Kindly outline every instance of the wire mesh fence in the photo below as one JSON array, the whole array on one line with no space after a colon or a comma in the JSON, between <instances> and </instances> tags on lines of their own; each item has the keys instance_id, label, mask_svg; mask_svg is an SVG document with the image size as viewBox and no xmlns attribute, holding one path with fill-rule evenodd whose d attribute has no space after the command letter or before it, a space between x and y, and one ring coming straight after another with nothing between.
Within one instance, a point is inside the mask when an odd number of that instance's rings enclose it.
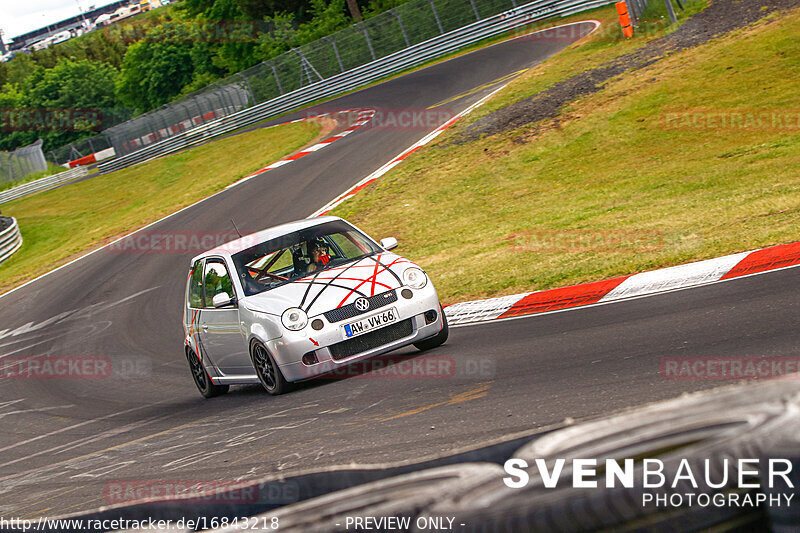
<instances>
[{"instance_id":1,"label":"wire mesh fence","mask_svg":"<svg viewBox=\"0 0 800 533\"><path fill-rule=\"evenodd\" d=\"M41 139L30 145L19 148L12 152L0 152L0 183L12 182L20 180L33 173L45 171L48 167L42 149L42 141Z\"/></svg>"},{"instance_id":2,"label":"wire mesh fence","mask_svg":"<svg viewBox=\"0 0 800 533\"><path fill-rule=\"evenodd\" d=\"M46 159L52 163L62 165L68 162L106 149L112 147L109 139L105 134L100 134L77 141L46 152Z\"/></svg>"},{"instance_id":3,"label":"wire mesh fence","mask_svg":"<svg viewBox=\"0 0 800 533\"><path fill-rule=\"evenodd\" d=\"M104 130L103 134L118 155L126 155L152 143L159 141L248 107L252 100L249 90L237 83L222 86L214 83L209 90L183 98L161 108L144 114L123 123Z\"/></svg>"},{"instance_id":4,"label":"wire mesh fence","mask_svg":"<svg viewBox=\"0 0 800 533\"><path fill-rule=\"evenodd\" d=\"M221 80L205 88L155 110L103 131L101 136L50 152L52 161L63 164L72 159L89 154L93 146L114 147L118 156L129 154L150 144L231 114L250 106L268 101L290 92L382 58L440 35L517 7L525 2L514 0L413 0L315 41L300 46L255 66Z\"/></svg>"}]
</instances>

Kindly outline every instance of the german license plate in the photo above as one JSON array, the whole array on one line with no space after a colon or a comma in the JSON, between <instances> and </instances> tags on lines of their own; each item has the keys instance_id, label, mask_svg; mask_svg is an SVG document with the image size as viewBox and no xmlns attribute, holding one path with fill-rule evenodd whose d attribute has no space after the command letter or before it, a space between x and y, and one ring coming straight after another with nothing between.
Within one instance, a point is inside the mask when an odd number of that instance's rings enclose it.
<instances>
[{"instance_id":1,"label":"german license plate","mask_svg":"<svg viewBox=\"0 0 800 533\"><path fill-rule=\"evenodd\" d=\"M343 331L346 338L352 338L395 322L398 320L398 313L395 307L389 309L354 322L346 324L342 326Z\"/></svg>"}]
</instances>

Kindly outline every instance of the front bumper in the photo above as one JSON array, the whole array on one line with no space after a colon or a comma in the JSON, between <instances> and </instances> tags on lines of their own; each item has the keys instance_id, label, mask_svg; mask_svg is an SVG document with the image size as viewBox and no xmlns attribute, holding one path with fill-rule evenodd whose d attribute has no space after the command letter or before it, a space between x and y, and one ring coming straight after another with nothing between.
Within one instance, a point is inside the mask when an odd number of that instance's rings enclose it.
<instances>
[{"instance_id":1,"label":"front bumper","mask_svg":"<svg viewBox=\"0 0 800 533\"><path fill-rule=\"evenodd\" d=\"M397 301L350 319L332 323L328 322L322 314L309 318L309 325L300 332L288 332L281 337L268 343L268 348L274 356L286 380L291 382L308 379L337 369L358 361L379 355L431 337L439 333L443 326L442 313L435 288L430 282L420 290L412 290L412 298L408 299L401 296L401 291L409 287L394 289L398 296ZM342 331L342 325L383 311L395 306L398 313L398 320L394 325L409 319L411 324L410 333L380 345L348 356L336 358L332 356L330 346L346 340ZM306 364L302 361L303 355L314 352L318 363ZM430 323L426 323L425 313L432 310L436 311L436 319ZM316 319L322 320L324 325L321 330L314 330L310 324Z\"/></svg>"}]
</instances>

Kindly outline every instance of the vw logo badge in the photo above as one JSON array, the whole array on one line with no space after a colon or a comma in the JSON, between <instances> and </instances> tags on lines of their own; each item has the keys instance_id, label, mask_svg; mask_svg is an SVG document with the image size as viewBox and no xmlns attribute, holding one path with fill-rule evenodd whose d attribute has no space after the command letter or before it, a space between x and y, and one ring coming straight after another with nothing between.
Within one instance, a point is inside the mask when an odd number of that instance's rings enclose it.
<instances>
[{"instance_id":1,"label":"vw logo badge","mask_svg":"<svg viewBox=\"0 0 800 533\"><path fill-rule=\"evenodd\" d=\"M370 306L370 302L365 298L362 297L355 300L354 304L357 310L362 311L362 312L368 310Z\"/></svg>"}]
</instances>

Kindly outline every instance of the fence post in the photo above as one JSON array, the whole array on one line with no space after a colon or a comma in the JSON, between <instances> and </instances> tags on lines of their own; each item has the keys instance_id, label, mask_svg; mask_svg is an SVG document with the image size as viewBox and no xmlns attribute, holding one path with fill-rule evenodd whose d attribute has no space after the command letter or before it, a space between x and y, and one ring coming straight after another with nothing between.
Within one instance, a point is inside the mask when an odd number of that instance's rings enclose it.
<instances>
[{"instance_id":1,"label":"fence post","mask_svg":"<svg viewBox=\"0 0 800 533\"><path fill-rule=\"evenodd\" d=\"M300 82L301 88L303 85L303 75L304 73L308 79L310 85L314 83L314 81L311 76L311 71L318 77L320 81L324 79L307 59L304 55L300 50L296 48L291 49L300 57L301 65L301 77Z\"/></svg>"},{"instance_id":2,"label":"fence post","mask_svg":"<svg viewBox=\"0 0 800 533\"><path fill-rule=\"evenodd\" d=\"M270 62L269 64L273 72L279 92L282 96L284 94L279 77L277 71L277 70L274 64Z\"/></svg>"},{"instance_id":3,"label":"fence post","mask_svg":"<svg viewBox=\"0 0 800 533\"><path fill-rule=\"evenodd\" d=\"M476 7L474 0L469 0L477 21L481 20L480 17L480 16Z\"/></svg>"},{"instance_id":4,"label":"fence post","mask_svg":"<svg viewBox=\"0 0 800 533\"><path fill-rule=\"evenodd\" d=\"M396 18L400 26L407 48L411 46L409 39L400 15L393 10L395 9L391 9L387 11Z\"/></svg>"},{"instance_id":5,"label":"fence post","mask_svg":"<svg viewBox=\"0 0 800 533\"><path fill-rule=\"evenodd\" d=\"M250 99L251 100L253 105L257 104L256 103L255 95L253 91L248 78L243 73L239 72L238 74L244 81L246 85Z\"/></svg>"},{"instance_id":6,"label":"fence post","mask_svg":"<svg viewBox=\"0 0 800 533\"><path fill-rule=\"evenodd\" d=\"M333 50L338 63L340 68L340 72L344 72L345 70L336 44L332 37L326 36L322 38L331 44Z\"/></svg>"},{"instance_id":7,"label":"fence post","mask_svg":"<svg viewBox=\"0 0 800 533\"><path fill-rule=\"evenodd\" d=\"M373 61L377 59L376 55L369 37L367 29L363 27L360 23L355 23L354 26L356 28L364 34L365 38L367 44L372 57Z\"/></svg>"},{"instance_id":8,"label":"fence post","mask_svg":"<svg viewBox=\"0 0 800 533\"><path fill-rule=\"evenodd\" d=\"M444 30L437 11L435 6L433 2L433 0L428 0L438 27L440 32L440 34L444 34Z\"/></svg>"},{"instance_id":9,"label":"fence post","mask_svg":"<svg viewBox=\"0 0 800 533\"><path fill-rule=\"evenodd\" d=\"M204 124L205 120L203 116L203 112L201 108L197 98L192 98L193 103L194 103L198 113L200 120L200 122ZM192 119L192 124L194 127L194 122Z\"/></svg>"},{"instance_id":10,"label":"fence post","mask_svg":"<svg viewBox=\"0 0 800 533\"><path fill-rule=\"evenodd\" d=\"M677 22L677 20L672 4L670 0L665 0L665 2L670 18L671 23L673 23Z\"/></svg>"}]
</instances>

